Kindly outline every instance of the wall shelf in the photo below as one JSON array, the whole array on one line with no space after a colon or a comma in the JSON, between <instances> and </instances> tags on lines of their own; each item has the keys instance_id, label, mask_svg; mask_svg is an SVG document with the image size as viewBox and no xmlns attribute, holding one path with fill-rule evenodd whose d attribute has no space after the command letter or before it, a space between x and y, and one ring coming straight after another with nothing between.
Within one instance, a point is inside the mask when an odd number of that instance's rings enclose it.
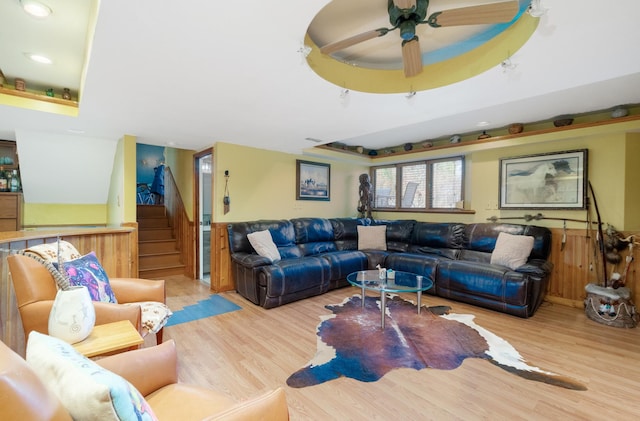
<instances>
[{"instance_id":1,"label":"wall shelf","mask_svg":"<svg viewBox=\"0 0 640 421\"><path fill-rule=\"evenodd\" d=\"M78 102L73 100L68 100L60 98L52 97L48 96L44 94L40 94L27 91L21 91L1 86L0 87L0 94L9 95L24 98L46 102L54 104L64 105L69 106L78 107Z\"/></svg>"}]
</instances>

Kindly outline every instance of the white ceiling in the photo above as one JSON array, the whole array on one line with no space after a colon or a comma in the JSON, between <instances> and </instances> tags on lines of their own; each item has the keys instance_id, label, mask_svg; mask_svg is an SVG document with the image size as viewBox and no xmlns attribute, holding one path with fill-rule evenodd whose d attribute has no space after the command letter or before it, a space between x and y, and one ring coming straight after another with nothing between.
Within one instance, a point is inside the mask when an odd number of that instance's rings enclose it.
<instances>
[{"instance_id":1,"label":"white ceiling","mask_svg":"<svg viewBox=\"0 0 640 421\"><path fill-rule=\"evenodd\" d=\"M374 94L351 91L346 99L340 98L342 88L323 80L308 66L300 51L308 25L329 0L230 1L190 0L102 0L100 5L78 117L69 117L0 105L0 139L15 139L16 130L48 132L53 134L118 140L124 134L136 135L141 143L200 150L220 141L294 153L318 144L304 138L379 148L472 131L489 130L512 123L548 119L557 115L605 109L620 104L640 103L640 56L635 45L640 36L640 2L633 0L600 1L592 0L541 0L547 11L531 39L510 58L518 67L505 73L500 65L466 81L419 93L410 99L404 94ZM31 35L42 22L5 13L6 4L17 8L18 0L5 0L0 11L0 67L11 80L14 71L6 45L21 49L23 41L45 41L62 31L56 28L50 35ZM54 57L55 63L47 72L47 81L56 86L69 86L72 72L65 67L67 59ZM41 0L55 9L51 19L70 12L81 2L90 7L89 0ZM55 54L61 54L72 42L60 40L45 47ZM477 127L479 121L489 121L488 127Z\"/></svg>"}]
</instances>

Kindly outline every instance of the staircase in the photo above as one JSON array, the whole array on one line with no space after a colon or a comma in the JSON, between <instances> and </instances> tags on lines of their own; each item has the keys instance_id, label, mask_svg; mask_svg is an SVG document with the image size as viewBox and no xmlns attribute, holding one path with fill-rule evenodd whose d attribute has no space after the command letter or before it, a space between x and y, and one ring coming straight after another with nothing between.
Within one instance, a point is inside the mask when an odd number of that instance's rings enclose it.
<instances>
[{"instance_id":1,"label":"staircase","mask_svg":"<svg viewBox=\"0 0 640 421\"><path fill-rule=\"evenodd\" d=\"M177 248L177 243L167 217L164 205L139 205L137 207L139 262L139 277L147 279L161 278L172 275L182 275L185 271L185 266L181 259L181 255Z\"/></svg>"}]
</instances>

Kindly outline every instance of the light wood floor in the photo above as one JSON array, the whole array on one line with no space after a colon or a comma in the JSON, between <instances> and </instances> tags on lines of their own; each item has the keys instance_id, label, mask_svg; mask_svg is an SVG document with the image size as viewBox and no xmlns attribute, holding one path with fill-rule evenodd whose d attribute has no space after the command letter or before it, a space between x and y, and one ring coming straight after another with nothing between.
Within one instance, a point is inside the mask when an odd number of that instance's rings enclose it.
<instances>
[{"instance_id":1,"label":"light wood floor","mask_svg":"<svg viewBox=\"0 0 640 421\"><path fill-rule=\"evenodd\" d=\"M640 330L609 327L589 320L581 310L547 303L530 319L523 319L427 295L422 304L452 306L453 312L475 314L477 323L508 341L532 365L577 379L588 387L588 391L573 391L520 378L483 360L468 359L457 369L449 371L398 369L376 382L366 383L344 378L301 389L288 388L286 378L308 363L316 351L316 327L320 321L319 316L329 314L324 305L340 303L346 297L358 293L355 288L344 288L267 311L250 303L234 292L222 293L224 297L241 306L242 310L165 328L165 340L174 339L178 346L181 381L214 388L239 401L280 386L286 390L291 420L498 420L506 419L619 420L640 419ZM174 311L209 295L208 285L181 277L167 278L167 303Z\"/></svg>"}]
</instances>

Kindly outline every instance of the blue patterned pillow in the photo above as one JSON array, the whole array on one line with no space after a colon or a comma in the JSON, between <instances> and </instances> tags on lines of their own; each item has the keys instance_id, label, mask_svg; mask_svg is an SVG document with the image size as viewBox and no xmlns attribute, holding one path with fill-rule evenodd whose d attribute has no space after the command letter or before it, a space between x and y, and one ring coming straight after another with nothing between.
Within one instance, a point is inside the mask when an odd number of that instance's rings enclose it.
<instances>
[{"instance_id":1,"label":"blue patterned pillow","mask_svg":"<svg viewBox=\"0 0 640 421\"><path fill-rule=\"evenodd\" d=\"M69 278L71 285L80 286L86 286L93 301L103 302L118 303L110 285L108 277L97 258L94 252L90 252L80 258L62 263L64 269Z\"/></svg>"},{"instance_id":2,"label":"blue patterned pillow","mask_svg":"<svg viewBox=\"0 0 640 421\"><path fill-rule=\"evenodd\" d=\"M124 378L102 367L79 353L70 345L59 339L33 331L28 336L26 355L27 362L47 388L56 394L74 420L112 420L116 421L130 420L151 421L157 419L148 403L136 388Z\"/></svg>"}]
</instances>

